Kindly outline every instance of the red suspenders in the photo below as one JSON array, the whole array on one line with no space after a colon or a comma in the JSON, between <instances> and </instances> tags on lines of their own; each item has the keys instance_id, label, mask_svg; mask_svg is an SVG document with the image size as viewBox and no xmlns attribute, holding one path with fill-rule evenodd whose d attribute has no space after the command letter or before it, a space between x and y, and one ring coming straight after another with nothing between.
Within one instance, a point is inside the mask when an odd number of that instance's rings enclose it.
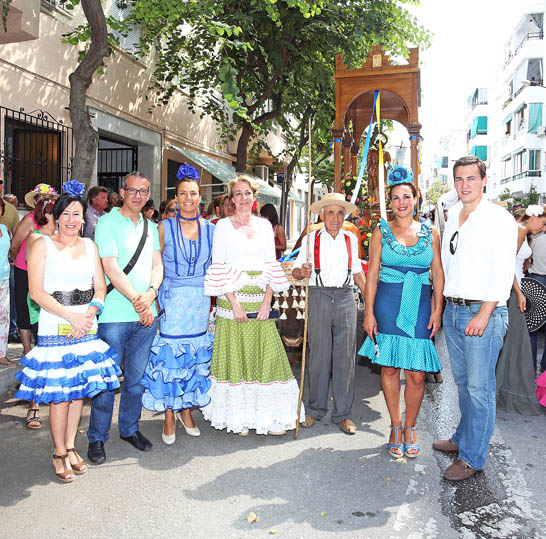
<instances>
[{"instance_id":1,"label":"red suspenders","mask_svg":"<svg viewBox=\"0 0 546 539\"><path fill-rule=\"evenodd\" d=\"M317 231L315 235L314 248L314 269L316 274L316 278L317 286L324 286L321 279L320 274L321 269L320 264L320 251L321 231ZM350 237L342 231L339 231L343 234L348 254L348 274L346 279L343 285L349 284L351 276L352 260L352 254Z\"/></svg>"}]
</instances>

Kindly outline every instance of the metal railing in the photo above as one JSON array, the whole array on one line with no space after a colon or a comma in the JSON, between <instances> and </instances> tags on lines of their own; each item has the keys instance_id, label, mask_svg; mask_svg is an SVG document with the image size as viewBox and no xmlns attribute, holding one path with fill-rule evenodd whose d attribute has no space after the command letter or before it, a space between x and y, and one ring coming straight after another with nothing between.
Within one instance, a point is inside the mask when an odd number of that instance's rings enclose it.
<instances>
[{"instance_id":1,"label":"metal railing","mask_svg":"<svg viewBox=\"0 0 546 539\"><path fill-rule=\"evenodd\" d=\"M517 55L526 42L530 40L539 39L543 39L543 31L540 31L536 32L531 32L526 35L522 40L515 50L514 55Z\"/></svg>"},{"instance_id":2,"label":"metal railing","mask_svg":"<svg viewBox=\"0 0 546 539\"><path fill-rule=\"evenodd\" d=\"M0 106L0 126L3 144L0 149L0 162L3 166L2 175L4 183L4 192L10 192L15 194L21 203L25 195L39 183L46 183L60 190L61 185L71 177L74 144L72 128L64 125L62 121L58 121L49 113L38 108L27 114L23 107L15 110Z\"/></svg>"}]
</instances>

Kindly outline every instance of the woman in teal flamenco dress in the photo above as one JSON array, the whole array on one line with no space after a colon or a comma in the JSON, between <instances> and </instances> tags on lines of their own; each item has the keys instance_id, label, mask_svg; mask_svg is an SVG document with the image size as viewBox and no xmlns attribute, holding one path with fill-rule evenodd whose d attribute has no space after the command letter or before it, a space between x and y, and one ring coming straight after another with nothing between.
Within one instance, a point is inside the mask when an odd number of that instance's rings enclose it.
<instances>
[{"instance_id":1,"label":"woman in teal flamenco dress","mask_svg":"<svg viewBox=\"0 0 546 539\"><path fill-rule=\"evenodd\" d=\"M210 400L208 393L211 384L208 379L212 354L213 336L208 327L210 308L210 298L204 295L204 278L211 259L214 225L199 216L200 191L198 182L199 174L195 168L189 165L181 165L177 174L176 198L178 207L174 217L162 221L158 227L165 274L158 296L160 311L160 333L156 336L152 345L148 364L141 383L145 388L142 400L144 408L154 411L165 411L165 420L162 433L162 441L169 446L176 441L175 427L178 419L188 436L199 436L200 432L191 415L191 408L206 406Z\"/></svg>"},{"instance_id":2,"label":"woman in teal flamenco dress","mask_svg":"<svg viewBox=\"0 0 546 539\"><path fill-rule=\"evenodd\" d=\"M397 165L390 169L388 178L393 220L387 223L383 218L372 234L369 267L365 291L365 311L364 328L368 336L358 354L372 358L373 362L382 366L381 383L391 421L391 432L387 448L390 455L396 459L405 455L409 458L417 457L420 450L415 431L415 424L424 393L425 372L438 372L441 367L432 339L440 327L443 302L444 277L441 262L439 235L435 228L416 222L413 217L417 201L417 194L412 182L413 175L410 169ZM400 369L405 370L405 422L402 426L400 400L401 388ZM431 296L430 280L432 276L433 292Z\"/></svg>"}]
</instances>

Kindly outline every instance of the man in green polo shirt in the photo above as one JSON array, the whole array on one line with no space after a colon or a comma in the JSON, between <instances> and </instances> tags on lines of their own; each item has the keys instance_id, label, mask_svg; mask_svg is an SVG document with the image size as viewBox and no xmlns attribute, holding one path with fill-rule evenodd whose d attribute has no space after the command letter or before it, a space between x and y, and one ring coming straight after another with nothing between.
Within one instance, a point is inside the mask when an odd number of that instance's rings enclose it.
<instances>
[{"instance_id":1,"label":"man in green polo shirt","mask_svg":"<svg viewBox=\"0 0 546 539\"><path fill-rule=\"evenodd\" d=\"M152 444L139 430L138 424L142 407L141 400L144 389L140 384L147 363L151 345L156 332L157 316L155 301L163 276L163 267L157 226L149 221L144 247L132 269L126 274L123 270L134 255L144 231L144 219L141 212L143 206L150 197L150 181L140 172L132 172L124 179L124 187L121 191L124 201L122 208L113 208L111 212L100 217L95 232L95 238L106 276L115 288L106 297L103 311L99 319L98 336L116 350L118 366L124 359L124 381L121 392L118 419L119 436L142 452L152 449ZM89 442L88 456L91 462L101 465L106 459L104 444L109 437L114 402L114 391L105 391L93 398L88 436Z\"/></svg>"}]
</instances>

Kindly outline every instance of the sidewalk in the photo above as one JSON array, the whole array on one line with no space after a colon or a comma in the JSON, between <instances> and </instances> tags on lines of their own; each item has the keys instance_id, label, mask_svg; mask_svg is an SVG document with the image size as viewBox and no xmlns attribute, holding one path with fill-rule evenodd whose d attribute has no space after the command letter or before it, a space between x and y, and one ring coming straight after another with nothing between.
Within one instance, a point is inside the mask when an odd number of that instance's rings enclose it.
<instances>
[{"instance_id":1,"label":"sidewalk","mask_svg":"<svg viewBox=\"0 0 546 539\"><path fill-rule=\"evenodd\" d=\"M14 390L17 384L17 380L14 378L14 374L19 371L22 367L8 367L0 366L0 397L4 396L9 390ZM15 362L21 358L23 348L22 344L8 344L7 358Z\"/></svg>"}]
</instances>

